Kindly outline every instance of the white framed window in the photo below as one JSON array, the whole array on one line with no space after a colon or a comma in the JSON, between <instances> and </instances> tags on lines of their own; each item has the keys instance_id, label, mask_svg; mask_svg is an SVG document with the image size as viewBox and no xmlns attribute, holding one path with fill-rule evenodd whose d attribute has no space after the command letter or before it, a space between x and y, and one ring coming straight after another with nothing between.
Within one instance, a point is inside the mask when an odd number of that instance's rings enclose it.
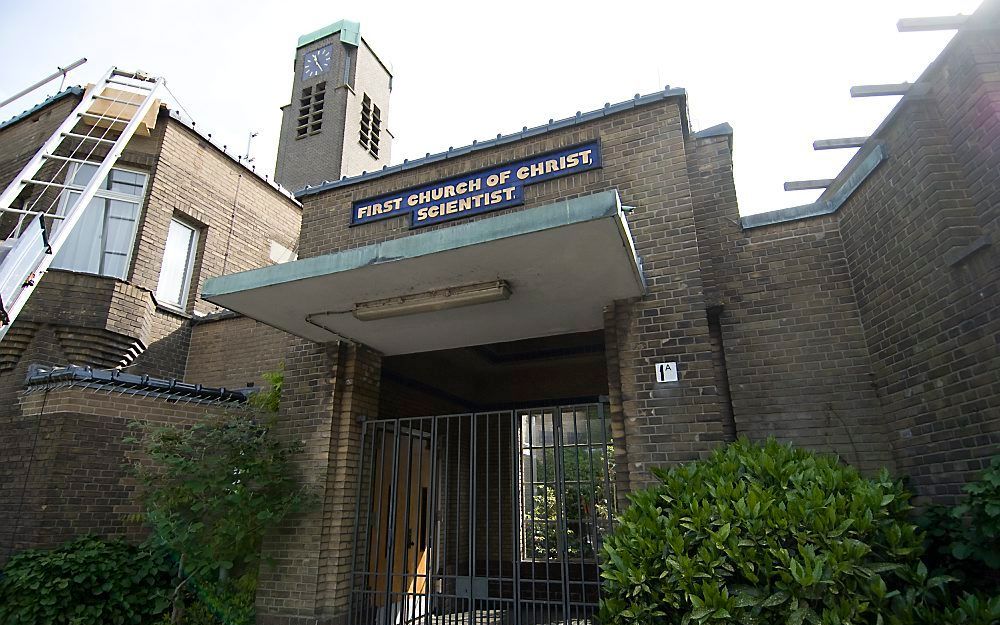
<instances>
[{"instance_id":1,"label":"white framed window","mask_svg":"<svg viewBox=\"0 0 1000 625\"><path fill-rule=\"evenodd\" d=\"M105 179L53 261L51 267L125 279L129 268L136 235L139 213L147 179L144 173L114 167ZM71 188L68 193L64 193L59 209L59 214L64 214L96 173L97 165L73 164L67 183Z\"/></svg>"},{"instance_id":2,"label":"white framed window","mask_svg":"<svg viewBox=\"0 0 1000 625\"><path fill-rule=\"evenodd\" d=\"M198 229L181 220L174 218L170 223L156 293L157 302L166 306L182 310L185 308L191 281L198 238Z\"/></svg>"}]
</instances>

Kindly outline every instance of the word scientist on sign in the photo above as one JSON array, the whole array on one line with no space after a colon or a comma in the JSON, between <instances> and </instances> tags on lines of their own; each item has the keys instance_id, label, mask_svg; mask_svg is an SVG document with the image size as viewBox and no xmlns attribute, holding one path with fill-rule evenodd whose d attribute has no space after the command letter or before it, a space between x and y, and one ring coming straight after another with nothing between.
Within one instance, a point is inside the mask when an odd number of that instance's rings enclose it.
<instances>
[{"instance_id":1,"label":"word scientist on sign","mask_svg":"<svg viewBox=\"0 0 1000 625\"><path fill-rule=\"evenodd\" d=\"M510 164L460 177L450 179L396 193L353 202L351 226L410 213L411 217L411 228L415 228L512 206L524 204L523 187L537 182L601 167L599 142L594 142L536 156Z\"/></svg>"}]
</instances>

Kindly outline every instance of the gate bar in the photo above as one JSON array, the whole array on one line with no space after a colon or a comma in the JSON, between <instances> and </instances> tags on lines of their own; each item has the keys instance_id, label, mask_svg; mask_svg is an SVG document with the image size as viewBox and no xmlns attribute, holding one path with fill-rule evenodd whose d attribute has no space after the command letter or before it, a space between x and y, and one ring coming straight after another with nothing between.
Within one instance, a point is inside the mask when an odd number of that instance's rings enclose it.
<instances>
[{"instance_id":1,"label":"gate bar","mask_svg":"<svg viewBox=\"0 0 1000 625\"><path fill-rule=\"evenodd\" d=\"M427 566L425 572L425 579L426 607L424 617L424 623L430 625L431 606L430 595L432 590L433 576L433 571L436 565L437 555L437 535L436 524L437 502L437 446L438 442L437 435L438 419L431 417L431 460L429 493L428 497L427 544Z\"/></svg>"},{"instance_id":2,"label":"gate bar","mask_svg":"<svg viewBox=\"0 0 1000 625\"><path fill-rule=\"evenodd\" d=\"M358 540L358 530L360 522L361 496L363 479L364 451L365 442L367 439L367 421L362 421L362 429L357 467L357 483L355 503L355 515L354 522L355 534L352 549L352 556L351 597L349 601L349 607L350 615L354 613L355 592L357 577L355 571L357 566Z\"/></svg>"},{"instance_id":3,"label":"gate bar","mask_svg":"<svg viewBox=\"0 0 1000 625\"><path fill-rule=\"evenodd\" d=\"M469 458L471 478L469 491L470 501L469 528L469 603L470 625L476 625L476 617L474 591L474 566L476 554L476 533L475 529L476 509L475 487L476 483L476 466L474 452L474 448L476 436L476 415L472 414L469 444Z\"/></svg>"},{"instance_id":4,"label":"gate bar","mask_svg":"<svg viewBox=\"0 0 1000 625\"><path fill-rule=\"evenodd\" d=\"M521 625L520 580L521 559L520 540L521 527L520 508L520 490L519 485L524 481L521 477L520 452L520 419L515 410L510 412L511 442L509 446L511 458L511 477L512 517L511 521L513 562L514 598L513 612L515 616L514 625Z\"/></svg>"},{"instance_id":5,"label":"gate bar","mask_svg":"<svg viewBox=\"0 0 1000 625\"><path fill-rule=\"evenodd\" d=\"M390 513L387 518L387 524L386 541L388 549L387 570L387 580L385 594L385 613L388 617L391 602L393 568L395 553L395 541L391 538L395 536L396 522L396 508L395 503L398 498L398 457L400 438L400 430L398 423L394 429L394 442L393 465L391 476L391 482L390 500L388 505ZM387 618L385 625L390 625Z\"/></svg>"}]
</instances>

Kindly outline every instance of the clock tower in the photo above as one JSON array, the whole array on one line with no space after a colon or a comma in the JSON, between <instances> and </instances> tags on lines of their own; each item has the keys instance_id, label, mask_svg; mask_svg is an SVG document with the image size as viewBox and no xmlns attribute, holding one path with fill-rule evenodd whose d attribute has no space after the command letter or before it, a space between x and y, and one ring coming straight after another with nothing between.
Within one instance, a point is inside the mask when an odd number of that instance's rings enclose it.
<instances>
[{"instance_id":1,"label":"clock tower","mask_svg":"<svg viewBox=\"0 0 1000 625\"><path fill-rule=\"evenodd\" d=\"M377 170L389 164L392 136L387 127L389 97L392 84L391 67L375 53L366 39L362 37L359 23L342 20L299 38L294 60L291 101L282 108L282 120L274 179L293 192L331 180Z\"/></svg>"}]
</instances>

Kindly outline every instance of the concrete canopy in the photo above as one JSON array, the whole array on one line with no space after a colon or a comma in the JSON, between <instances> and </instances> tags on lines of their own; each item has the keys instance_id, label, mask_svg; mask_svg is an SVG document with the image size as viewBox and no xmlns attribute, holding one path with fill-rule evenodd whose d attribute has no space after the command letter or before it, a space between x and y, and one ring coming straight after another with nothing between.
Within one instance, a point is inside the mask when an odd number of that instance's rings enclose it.
<instances>
[{"instance_id":1,"label":"concrete canopy","mask_svg":"<svg viewBox=\"0 0 1000 625\"><path fill-rule=\"evenodd\" d=\"M641 295L645 291L640 266L617 192L612 190L344 251L207 280L202 292L204 299L300 337L321 343L344 339L363 343L387 355L393 355L494 343L603 328L603 308L612 301ZM499 280L509 283L510 297L504 300L362 322L353 315L356 304Z\"/></svg>"}]
</instances>

